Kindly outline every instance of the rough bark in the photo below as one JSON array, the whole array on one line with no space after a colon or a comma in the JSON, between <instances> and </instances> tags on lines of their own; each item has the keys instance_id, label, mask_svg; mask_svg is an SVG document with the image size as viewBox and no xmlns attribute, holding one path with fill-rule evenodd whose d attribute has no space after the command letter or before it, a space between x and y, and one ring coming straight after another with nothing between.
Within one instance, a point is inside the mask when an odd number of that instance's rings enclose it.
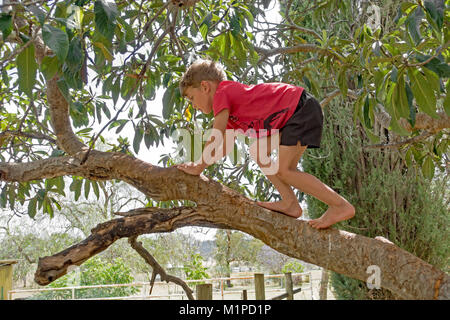
<instances>
[{"instance_id":1,"label":"rough bark","mask_svg":"<svg viewBox=\"0 0 450 320\"><path fill-rule=\"evenodd\" d=\"M320 230L313 229L304 221L291 218L259 207L251 201L214 181L200 181L199 185L208 185L210 192L216 199L213 203L220 199L221 206L207 205L169 209L149 208L140 209L132 215L102 223L92 230L92 234L82 242L52 256L40 258L35 276L36 283L45 285L65 274L70 265L79 265L94 255L106 249L116 240L123 237L130 237L148 233L163 232L170 232L178 228L188 226L197 226L233 229L243 231L261 240L276 250L290 256L366 282L369 275L366 271L369 266L376 265L381 269L381 286L406 299L449 299L449 279L448 275L404 250L381 238L374 239L334 229Z\"/></svg>"}]
</instances>

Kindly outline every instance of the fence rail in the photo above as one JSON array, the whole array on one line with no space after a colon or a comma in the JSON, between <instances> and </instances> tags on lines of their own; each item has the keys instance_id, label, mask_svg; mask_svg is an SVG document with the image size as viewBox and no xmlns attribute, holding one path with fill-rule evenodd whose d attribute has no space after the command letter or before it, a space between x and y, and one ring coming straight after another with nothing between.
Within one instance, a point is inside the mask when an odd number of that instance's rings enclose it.
<instances>
[{"instance_id":1,"label":"fence rail","mask_svg":"<svg viewBox=\"0 0 450 320\"><path fill-rule=\"evenodd\" d=\"M168 294L157 294L147 295L150 287L150 282L133 282L135 283L121 284L89 285L90 286L75 286L55 288L29 289L18 289L8 291L8 298L13 300L13 295L22 295L26 293L35 293L57 291L71 291L71 298L74 300L106 300L159 299L163 298L172 299L187 299L186 295L179 286L172 283L160 282L155 282L155 286L166 286ZM226 277L196 280L184 280L188 285L193 286L200 283L208 283L212 285L213 294L218 295L220 300L225 300L225 295L244 295L243 290L246 296L253 293L255 297L259 295L258 289L254 290L248 289L249 285L245 284L245 289L241 290L226 290L225 286L225 282L230 281L250 281L255 280L255 275L251 276ZM142 287L140 295L113 297L104 297L84 299L76 299L76 290L87 289L114 288L119 287ZM310 289L312 297L312 283L311 272L293 273L292 276L306 280L301 283L307 286L302 289ZM272 279L280 279L280 283L286 274L278 274L276 275L263 275L264 283L268 282ZM287 296L286 289L281 288L268 289L263 287L264 293L282 292ZM174 292L170 292L171 285L175 288ZM300 292L297 288L293 293Z\"/></svg>"}]
</instances>

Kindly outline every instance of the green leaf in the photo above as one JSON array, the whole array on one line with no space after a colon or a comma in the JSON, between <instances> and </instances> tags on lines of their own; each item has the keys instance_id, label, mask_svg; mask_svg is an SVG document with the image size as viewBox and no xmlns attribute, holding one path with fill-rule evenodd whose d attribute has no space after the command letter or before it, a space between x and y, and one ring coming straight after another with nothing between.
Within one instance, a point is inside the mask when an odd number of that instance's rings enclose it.
<instances>
[{"instance_id":1,"label":"green leaf","mask_svg":"<svg viewBox=\"0 0 450 320\"><path fill-rule=\"evenodd\" d=\"M78 37L74 37L71 41L69 46L68 53L66 59L66 65L71 73L75 73L79 71L80 70L83 63L83 54L80 40Z\"/></svg>"},{"instance_id":2,"label":"green leaf","mask_svg":"<svg viewBox=\"0 0 450 320\"><path fill-rule=\"evenodd\" d=\"M367 94L363 107L363 118L365 126L369 129L372 129L372 125L370 117L370 110L371 112L369 97Z\"/></svg>"},{"instance_id":3,"label":"green leaf","mask_svg":"<svg viewBox=\"0 0 450 320\"><path fill-rule=\"evenodd\" d=\"M53 50L61 63L64 62L67 56L69 48L69 40L67 34L62 30L47 24L43 26L42 31L43 39L45 43L49 48Z\"/></svg>"},{"instance_id":4,"label":"green leaf","mask_svg":"<svg viewBox=\"0 0 450 320\"><path fill-rule=\"evenodd\" d=\"M29 201L28 208L28 215L32 218L34 218L36 214L37 204L37 198L35 197Z\"/></svg>"},{"instance_id":5,"label":"green leaf","mask_svg":"<svg viewBox=\"0 0 450 320\"><path fill-rule=\"evenodd\" d=\"M99 199L100 195L99 191L98 182L94 181L91 181L92 186L94 191L95 196L96 194L97 199Z\"/></svg>"},{"instance_id":6,"label":"green leaf","mask_svg":"<svg viewBox=\"0 0 450 320\"><path fill-rule=\"evenodd\" d=\"M73 181L70 186L70 190L74 192L75 193L74 197L75 201L79 201L78 200L81 194L82 180L73 178Z\"/></svg>"},{"instance_id":7,"label":"green leaf","mask_svg":"<svg viewBox=\"0 0 450 320\"><path fill-rule=\"evenodd\" d=\"M111 114L108 107L107 107L106 103L103 102L102 105L102 109L105 114L109 120L110 118L111 120Z\"/></svg>"},{"instance_id":8,"label":"green leaf","mask_svg":"<svg viewBox=\"0 0 450 320\"><path fill-rule=\"evenodd\" d=\"M93 42L94 45L100 49L103 55L108 61L112 62L114 58L110 51L108 49L103 43L99 42Z\"/></svg>"},{"instance_id":9,"label":"green leaf","mask_svg":"<svg viewBox=\"0 0 450 320\"><path fill-rule=\"evenodd\" d=\"M3 41L10 35L13 29L12 28L12 17L10 14L4 13L0 13L0 30L2 31L3 37Z\"/></svg>"},{"instance_id":10,"label":"green leaf","mask_svg":"<svg viewBox=\"0 0 450 320\"><path fill-rule=\"evenodd\" d=\"M136 92L137 85L137 81L138 81L136 78L128 76L126 76L122 84L121 91L120 91L122 99L127 99L131 96L133 92Z\"/></svg>"},{"instance_id":11,"label":"green leaf","mask_svg":"<svg viewBox=\"0 0 450 320\"><path fill-rule=\"evenodd\" d=\"M412 148L409 148L406 153L405 158L406 163L408 167L412 167L410 166L414 163L412 161L413 157Z\"/></svg>"},{"instance_id":12,"label":"green leaf","mask_svg":"<svg viewBox=\"0 0 450 320\"><path fill-rule=\"evenodd\" d=\"M119 124L118 128L117 128L115 133L117 134L121 132L125 126L129 121L130 120L122 119L117 121L113 124Z\"/></svg>"},{"instance_id":13,"label":"green leaf","mask_svg":"<svg viewBox=\"0 0 450 320\"><path fill-rule=\"evenodd\" d=\"M137 127L135 131L135 135L133 141L133 148L136 154L138 154L140 147L140 145L142 141L143 136L143 132L142 128Z\"/></svg>"},{"instance_id":14,"label":"green leaf","mask_svg":"<svg viewBox=\"0 0 450 320\"><path fill-rule=\"evenodd\" d=\"M405 86L405 84L403 72L401 72L397 81L396 92L396 108L397 106L399 113L398 111L399 116L408 119L410 112Z\"/></svg>"},{"instance_id":15,"label":"green leaf","mask_svg":"<svg viewBox=\"0 0 450 320\"><path fill-rule=\"evenodd\" d=\"M172 113L174 108L174 91L172 86L169 86L164 93L163 96L162 103L163 101L163 109L162 114L164 119L168 119Z\"/></svg>"},{"instance_id":16,"label":"green leaf","mask_svg":"<svg viewBox=\"0 0 450 320\"><path fill-rule=\"evenodd\" d=\"M64 78L65 77L61 77L57 82L58 87L60 90L62 94L66 100L70 105L71 102L71 97L69 91L69 87L66 82Z\"/></svg>"},{"instance_id":17,"label":"green leaf","mask_svg":"<svg viewBox=\"0 0 450 320\"><path fill-rule=\"evenodd\" d=\"M409 111L409 119L408 119L412 127L416 126L415 125L416 117L416 109L414 105L413 104L413 100L414 96L412 91L408 83L406 81L405 83L405 87L408 105Z\"/></svg>"},{"instance_id":18,"label":"green leaf","mask_svg":"<svg viewBox=\"0 0 450 320\"><path fill-rule=\"evenodd\" d=\"M397 82L398 74L398 70L394 65L391 72L391 76L390 78L392 82Z\"/></svg>"},{"instance_id":19,"label":"green leaf","mask_svg":"<svg viewBox=\"0 0 450 320\"><path fill-rule=\"evenodd\" d=\"M405 12L406 12L407 9L413 6L417 7L417 4L409 2L405 2L401 3L401 7L400 5L402 11Z\"/></svg>"},{"instance_id":20,"label":"green leaf","mask_svg":"<svg viewBox=\"0 0 450 320\"><path fill-rule=\"evenodd\" d=\"M107 2L103 0L95 1L94 5L95 21L96 27L107 39L111 41L113 37L116 23L116 18L118 15L118 11L115 3L111 2Z\"/></svg>"},{"instance_id":21,"label":"green leaf","mask_svg":"<svg viewBox=\"0 0 450 320\"><path fill-rule=\"evenodd\" d=\"M422 68L421 70L423 73L429 86L433 91L438 92L440 91L440 85L439 76L434 72L426 68Z\"/></svg>"},{"instance_id":22,"label":"green leaf","mask_svg":"<svg viewBox=\"0 0 450 320\"><path fill-rule=\"evenodd\" d=\"M144 141L147 148L149 149L150 147L153 143L153 137L151 133L145 133L144 136Z\"/></svg>"},{"instance_id":23,"label":"green leaf","mask_svg":"<svg viewBox=\"0 0 450 320\"><path fill-rule=\"evenodd\" d=\"M413 10L408 17L405 22L405 24L408 30L409 34L416 45L421 41L422 37L421 35L419 25L420 27L420 22L424 14L422 9L420 8L422 7L418 7L414 9Z\"/></svg>"},{"instance_id":24,"label":"green leaf","mask_svg":"<svg viewBox=\"0 0 450 320\"><path fill-rule=\"evenodd\" d=\"M446 95L443 104L444 109L447 115L450 116L450 84L450 80L447 80L446 89Z\"/></svg>"},{"instance_id":25,"label":"green leaf","mask_svg":"<svg viewBox=\"0 0 450 320\"><path fill-rule=\"evenodd\" d=\"M38 66L35 60L35 56L34 55L35 49L33 44L31 44L20 53L17 57L16 64L17 64L18 74L19 90L29 96L28 97L32 98L32 90L35 84L36 80L36 73Z\"/></svg>"},{"instance_id":26,"label":"green leaf","mask_svg":"<svg viewBox=\"0 0 450 320\"><path fill-rule=\"evenodd\" d=\"M203 39L205 39L206 41L207 35L209 30L207 25L204 24L199 27L201 35L202 35Z\"/></svg>"},{"instance_id":27,"label":"green leaf","mask_svg":"<svg viewBox=\"0 0 450 320\"><path fill-rule=\"evenodd\" d=\"M58 61L57 57L55 55L51 56L45 56L42 61L40 67L41 72L43 73L45 78L48 80L52 79L57 72L59 67L58 65Z\"/></svg>"},{"instance_id":28,"label":"green leaf","mask_svg":"<svg viewBox=\"0 0 450 320\"><path fill-rule=\"evenodd\" d=\"M337 81L338 79L338 85L340 89L342 95L344 99L346 99L348 90L347 80L346 75L346 68L342 68L338 75Z\"/></svg>"},{"instance_id":29,"label":"green leaf","mask_svg":"<svg viewBox=\"0 0 450 320\"><path fill-rule=\"evenodd\" d=\"M434 92L430 87L427 82L424 76L417 70L409 69L408 73L411 83L411 88L415 98L420 110L421 110L430 116L434 118L438 118L436 111L436 98Z\"/></svg>"},{"instance_id":30,"label":"green leaf","mask_svg":"<svg viewBox=\"0 0 450 320\"><path fill-rule=\"evenodd\" d=\"M433 161L431 157L427 156L426 156L425 160L422 165L422 172L425 178L430 179L432 179L434 176L435 167Z\"/></svg>"},{"instance_id":31,"label":"green leaf","mask_svg":"<svg viewBox=\"0 0 450 320\"><path fill-rule=\"evenodd\" d=\"M230 33L228 32L224 34L225 38L225 49L223 53L225 58L229 58L231 49L231 44Z\"/></svg>"},{"instance_id":32,"label":"green leaf","mask_svg":"<svg viewBox=\"0 0 450 320\"><path fill-rule=\"evenodd\" d=\"M117 77L117 78L113 85L111 89L112 98L113 98L114 105L116 105L120 92L120 77Z\"/></svg>"},{"instance_id":33,"label":"green leaf","mask_svg":"<svg viewBox=\"0 0 450 320\"><path fill-rule=\"evenodd\" d=\"M443 24L444 14L443 10L439 9L436 7L434 2L429 0L424 0L424 4L426 11L430 16L433 21L436 25L438 29L441 29Z\"/></svg>"},{"instance_id":34,"label":"green leaf","mask_svg":"<svg viewBox=\"0 0 450 320\"><path fill-rule=\"evenodd\" d=\"M84 185L84 193L85 199L88 199L89 194L91 185L90 181L86 179Z\"/></svg>"},{"instance_id":35,"label":"green leaf","mask_svg":"<svg viewBox=\"0 0 450 320\"><path fill-rule=\"evenodd\" d=\"M391 116L391 121L389 126L389 130L392 130L402 136L409 136L410 133L398 123L399 118L400 120L399 112L395 104L396 104L396 95L398 94L397 89L398 84L393 82L388 92L386 99L386 103L385 105L388 112Z\"/></svg>"},{"instance_id":36,"label":"green leaf","mask_svg":"<svg viewBox=\"0 0 450 320\"><path fill-rule=\"evenodd\" d=\"M240 21L239 23L239 18L235 13L231 18L230 20L231 32L234 37L236 37L240 34L241 30Z\"/></svg>"}]
</instances>

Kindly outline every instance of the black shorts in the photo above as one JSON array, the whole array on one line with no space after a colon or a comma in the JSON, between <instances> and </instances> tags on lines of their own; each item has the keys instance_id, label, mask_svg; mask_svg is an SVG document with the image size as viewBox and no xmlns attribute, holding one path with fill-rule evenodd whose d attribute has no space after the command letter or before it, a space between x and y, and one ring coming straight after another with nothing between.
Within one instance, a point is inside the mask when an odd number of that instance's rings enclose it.
<instances>
[{"instance_id":1,"label":"black shorts","mask_svg":"<svg viewBox=\"0 0 450 320\"><path fill-rule=\"evenodd\" d=\"M296 109L292 116L280 130L281 136L280 145L284 145L289 146L296 145L299 140L302 146L306 145L310 148L319 148L321 140L323 124L323 115L321 106L314 96L308 93L304 90L300 98Z\"/></svg>"}]
</instances>

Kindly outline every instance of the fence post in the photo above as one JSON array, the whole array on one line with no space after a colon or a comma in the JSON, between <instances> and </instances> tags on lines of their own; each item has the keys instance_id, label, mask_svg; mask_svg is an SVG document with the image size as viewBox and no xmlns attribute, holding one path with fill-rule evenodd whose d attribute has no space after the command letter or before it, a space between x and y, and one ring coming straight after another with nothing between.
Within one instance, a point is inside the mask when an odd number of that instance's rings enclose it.
<instances>
[{"instance_id":1,"label":"fence post","mask_svg":"<svg viewBox=\"0 0 450 320\"><path fill-rule=\"evenodd\" d=\"M292 273L290 272L286 273L285 274L286 286L287 300L293 300L293 288Z\"/></svg>"},{"instance_id":2,"label":"fence post","mask_svg":"<svg viewBox=\"0 0 450 320\"><path fill-rule=\"evenodd\" d=\"M18 260L0 260L0 300L7 300L11 297L8 296L8 292L12 290L13 280L12 282L13 276L13 264L17 263Z\"/></svg>"},{"instance_id":3,"label":"fence post","mask_svg":"<svg viewBox=\"0 0 450 320\"><path fill-rule=\"evenodd\" d=\"M258 300L265 300L265 293L264 274L262 273L256 273L254 274L255 288L255 299Z\"/></svg>"},{"instance_id":4,"label":"fence post","mask_svg":"<svg viewBox=\"0 0 450 320\"><path fill-rule=\"evenodd\" d=\"M196 299L199 300L212 300L212 285L211 283L209 284L200 284L196 285Z\"/></svg>"},{"instance_id":5,"label":"fence post","mask_svg":"<svg viewBox=\"0 0 450 320\"><path fill-rule=\"evenodd\" d=\"M248 300L247 290L245 288L242 293L242 300Z\"/></svg>"}]
</instances>

